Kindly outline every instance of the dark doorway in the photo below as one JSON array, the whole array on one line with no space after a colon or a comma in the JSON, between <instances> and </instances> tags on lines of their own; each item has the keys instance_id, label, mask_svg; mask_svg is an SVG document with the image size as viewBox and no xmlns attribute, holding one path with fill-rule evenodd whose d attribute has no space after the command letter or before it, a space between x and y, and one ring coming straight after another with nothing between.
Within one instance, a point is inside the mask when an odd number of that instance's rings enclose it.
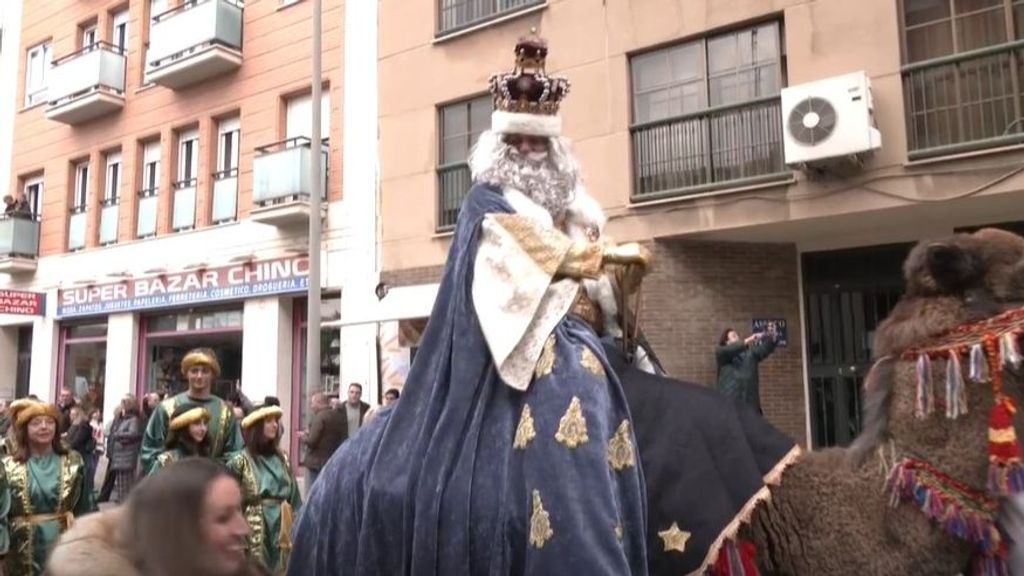
<instances>
[{"instance_id":1,"label":"dark doorway","mask_svg":"<svg viewBox=\"0 0 1024 576\"><path fill-rule=\"evenodd\" d=\"M33 334L33 326L23 326L18 328L18 337L17 360L15 388L15 398L23 398L28 396L31 371L31 354Z\"/></svg>"},{"instance_id":2,"label":"dark doorway","mask_svg":"<svg viewBox=\"0 0 1024 576\"><path fill-rule=\"evenodd\" d=\"M871 364L871 349L874 332L878 324L887 317L903 290L901 266L912 244L897 244L835 251L802 253L802 265L805 312L812 444L814 448L848 445L861 430L861 387Z\"/></svg>"}]
</instances>

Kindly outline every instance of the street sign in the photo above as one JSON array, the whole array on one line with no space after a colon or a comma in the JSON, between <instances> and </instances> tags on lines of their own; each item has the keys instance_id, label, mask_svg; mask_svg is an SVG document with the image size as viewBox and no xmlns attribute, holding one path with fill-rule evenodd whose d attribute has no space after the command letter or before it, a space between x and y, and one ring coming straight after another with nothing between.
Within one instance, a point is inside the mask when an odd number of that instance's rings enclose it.
<instances>
[{"instance_id":1,"label":"street sign","mask_svg":"<svg viewBox=\"0 0 1024 576\"><path fill-rule=\"evenodd\" d=\"M39 316L44 314L45 306L45 294L33 292L10 290L0 290L0 314L5 314L35 316Z\"/></svg>"}]
</instances>

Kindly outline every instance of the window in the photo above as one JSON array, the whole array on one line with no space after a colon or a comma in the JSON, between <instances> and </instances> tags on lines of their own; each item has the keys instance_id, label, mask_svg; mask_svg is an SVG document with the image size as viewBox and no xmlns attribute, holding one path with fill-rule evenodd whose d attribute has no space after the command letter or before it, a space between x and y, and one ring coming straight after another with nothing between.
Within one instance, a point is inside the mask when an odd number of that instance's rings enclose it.
<instances>
[{"instance_id":1,"label":"window","mask_svg":"<svg viewBox=\"0 0 1024 576\"><path fill-rule=\"evenodd\" d=\"M742 29L665 48L633 57L630 62L633 94L633 125L632 131L635 183L634 198L643 199L680 195L745 183L753 179L774 179L786 174L782 152L781 110L779 96L783 81L783 56L779 25L773 22Z\"/></svg>"},{"instance_id":2,"label":"window","mask_svg":"<svg viewBox=\"0 0 1024 576\"><path fill-rule=\"evenodd\" d=\"M240 125L238 117L224 118L218 122L218 142L216 171L214 175L213 195L211 219L212 223L221 223L234 220L236 216L237 194L237 183L239 156L239 131Z\"/></svg>"},{"instance_id":3,"label":"window","mask_svg":"<svg viewBox=\"0 0 1024 576\"><path fill-rule=\"evenodd\" d=\"M75 174L74 187L74 194L72 200L72 212L84 212L88 204L89 180L89 161L76 163L74 169Z\"/></svg>"},{"instance_id":4,"label":"window","mask_svg":"<svg viewBox=\"0 0 1024 576\"><path fill-rule=\"evenodd\" d=\"M25 180L24 185L23 193L33 216L39 219L41 216L43 189L43 177L39 176Z\"/></svg>"},{"instance_id":5,"label":"window","mask_svg":"<svg viewBox=\"0 0 1024 576\"><path fill-rule=\"evenodd\" d=\"M1012 43L1024 39L1024 0L904 0L902 4L903 52L904 66L902 71L907 122L909 157L916 158L1024 141L1021 74L1024 70L1024 50Z\"/></svg>"},{"instance_id":6,"label":"window","mask_svg":"<svg viewBox=\"0 0 1024 576\"><path fill-rule=\"evenodd\" d=\"M543 6L547 0L438 0L438 14L437 31L438 35L448 34L536 6Z\"/></svg>"},{"instance_id":7,"label":"window","mask_svg":"<svg viewBox=\"0 0 1024 576\"><path fill-rule=\"evenodd\" d=\"M189 130L179 134L178 167L178 172L176 186L194 186L198 175L198 130Z\"/></svg>"},{"instance_id":8,"label":"window","mask_svg":"<svg viewBox=\"0 0 1024 576\"><path fill-rule=\"evenodd\" d=\"M60 333L62 344L59 357L61 378L61 385L71 391L80 407L88 414L95 410L103 411L107 342L107 323L103 321L99 323L66 326L62 327Z\"/></svg>"},{"instance_id":9,"label":"window","mask_svg":"<svg viewBox=\"0 0 1024 576\"><path fill-rule=\"evenodd\" d=\"M51 44L47 42L28 49L27 54L25 88L25 106L30 107L46 101L47 84L50 65L52 59Z\"/></svg>"},{"instance_id":10,"label":"window","mask_svg":"<svg viewBox=\"0 0 1024 576\"><path fill-rule=\"evenodd\" d=\"M117 152L111 152L106 155L106 165L105 180L103 200L105 205L118 203L121 182L122 164L122 158L121 154L118 150Z\"/></svg>"},{"instance_id":11,"label":"window","mask_svg":"<svg viewBox=\"0 0 1024 576\"><path fill-rule=\"evenodd\" d=\"M142 190L155 193L159 190L160 170L160 141L149 142L144 145L142 182L143 182Z\"/></svg>"},{"instance_id":12,"label":"window","mask_svg":"<svg viewBox=\"0 0 1024 576\"><path fill-rule=\"evenodd\" d=\"M470 170L467 162L472 148L480 134L490 127L490 118L493 108L493 98L488 95L444 106L439 109L440 147L438 158L438 187L439 193L438 204L437 227L438 231L451 229L455 224L461 204L471 184Z\"/></svg>"},{"instance_id":13,"label":"window","mask_svg":"<svg viewBox=\"0 0 1024 576\"><path fill-rule=\"evenodd\" d=\"M312 104L312 94L299 95L288 99L286 105L286 139L306 137L311 138ZM321 96L321 138L325 141L329 140L331 122L329 89L325 89Z\"/></svg>"},{"instance_id":14,"label":"window","mask_svg":"<svg viewBox=\"0 0 1024 576\"><path fill-rule=\"evenodd\" d=\"M143 73L143 84L149 84L148 71L152 63L148 59L148 48L151 36L153 18L165 12L169 9L168 0L149 0L149 7L148 16L146 20L146 43L144 47L144 62L142 67Z\"/></svg>"},{"instance_id":15,"label":"window","mask_svg":"<svg viewBox=\"0 0 1024 576\"><path fill-rule=\"evenodd\" d=\"M143 144L142 186L138 194L136 231L137 237L143 238L155 235L157 231L158 194L160 183L160 161L161 151L159 139Z\"/></svg>"},{"instance_id":16,"label":"window","mask_svg":"<svg viewBox=\"0 0 1024 576\"><path fill-rule=\"evenodd\" d=\"M93 46L97 41L97 26L94 24L83 27L81 30L81 49L87 49Z\"/></svg>"},{"instance_id":17,"label":"window","mask_svg":"<svg viewBox=\"0 0 1024 576\"><path fill-rule=\"evenodd\" d=\"M112 32L111 36L113 45L117 47L121 53L127 53L128 30L130 12L126 9L113 14L112 19Z\"/></svg>"}]
</instances>

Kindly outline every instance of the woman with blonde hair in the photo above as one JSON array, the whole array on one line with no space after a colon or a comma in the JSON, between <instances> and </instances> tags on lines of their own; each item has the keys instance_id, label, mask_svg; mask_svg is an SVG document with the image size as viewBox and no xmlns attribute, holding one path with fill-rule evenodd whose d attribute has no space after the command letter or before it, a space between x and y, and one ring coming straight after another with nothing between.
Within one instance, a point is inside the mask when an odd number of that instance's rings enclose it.
<instances>
[{"instance_id":1,"label":"woman with blonde hair","mask_svg":"<svg viewBox=\"0 0 1024 576\"><path fill-rule=\"evenodd\" d=\"M168 434L163 451L156 456L153 466L149 471L149 475L153 475L174 462L192 456L207 457L211 456L211 443L209 435L209 428L210 416L206 408L199 404L187 403L177 407L172 414L168 426Z\"/></svg>"},{"instance_id":2,"label":"woman with blonde hair","mask_svg":"<svg viewBox=\"0 0 1024 576\"><path fill-rule=\"evenodd\" d=\"M95 511L92 495L87 488L85 463L78 452L65 449L57 433L60 414L54 405L34 401L20 410L15 421L17 444L13 453L2 458L9 491L10 503L7 519L10 533L10 544L4 561L5 575L37 576L42 574L46 558L60 535L70 527L75 517Z\"/></svg>"},{"instance_id":3,"label":"woman with blonde hair","mask_svg":"<svg viewBox=\"0 0 1024 576\"><path fill-rule=\"evenodd\" d=\"M47 567L49 576L268 576L268 572L246 555L246 538L249 528L242 514L242 496L237 482L222 465L209 458L187 458L170 465L161 472L140 482L126 504L86 518L65 535L54 550Z\"/></svg>"},{"instance_id":4,"label":"woman with blonde hair","mask_svg":"<svg viewBox=\"0 0 1024 576\"><path fill-rule=\"evenodd\" d=\"M287 458L279 449L282 409L275 405L265 405L250 413L242 422L242 432L246 449L228 458L227 466L239 480L242 487L245 515L250 531L248 546L250 555L276 574L283 574L287 569L291 545L290 536L293 518L301 506L301 499L298 485Z\"/></svg>"}]
</instances>

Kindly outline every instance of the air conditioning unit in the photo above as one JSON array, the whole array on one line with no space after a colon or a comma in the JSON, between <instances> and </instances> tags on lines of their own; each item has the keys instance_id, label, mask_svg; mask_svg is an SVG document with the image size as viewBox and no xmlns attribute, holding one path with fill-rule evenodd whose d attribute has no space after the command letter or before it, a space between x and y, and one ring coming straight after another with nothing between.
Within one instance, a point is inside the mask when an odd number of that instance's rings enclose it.
<instances>
[{"instance_id":1,"label":"air conditioning unit","mask_svg":"<svg viewBox=\"0 0 1024 576\"><path fill-rule=\"evenodd\" d=\"M870 81L865 72L861 71L781 89L781 98L784 132L784 151L786 165L799 168L814 167L849 160L859 162L863 155L881 147L881 136L874 124Z\"/></svg>"}]
</instances>

